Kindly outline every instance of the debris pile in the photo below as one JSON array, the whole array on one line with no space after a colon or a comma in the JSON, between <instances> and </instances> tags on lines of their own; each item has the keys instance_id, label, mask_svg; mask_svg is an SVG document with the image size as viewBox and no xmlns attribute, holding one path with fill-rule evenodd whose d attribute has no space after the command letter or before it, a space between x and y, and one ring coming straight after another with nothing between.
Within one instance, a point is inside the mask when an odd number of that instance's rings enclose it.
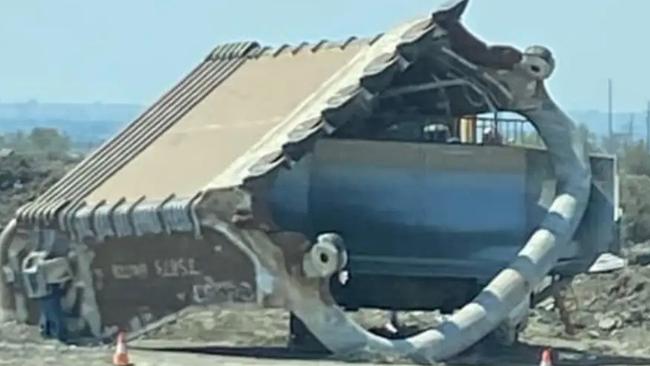
<instances>
[{"instance_id":1,"label":"debris pile","mask_svg":"<svg viewBox=\"0 0 650 366\"><path fill-rule=\"evenodd\" d=\"M544 302L535 309L527 333L534 336L546 333L546 336L554 336L573 339L585 339L617 341L623 348L627 347L631 349L648 348L645 340L650 339L650 266L638 264L645 263L645 254L650 248L650 244L641 244L632 249L639 255L630 255L630 265L624 269L611 273L580 275L574 281L568 293L568 307L571 312L571 319L577 332L574 336L566 334L559 316L552 303Z\"/></svg>"},{"instance_id":2,"label":"debris pile","mask_svg":"<svg viewBox=\"0 0 650 366\"><path fill-rule=\"evenodd\" d=\"M601 332L610 332L620 328L630 326L634 327L641 326L646 322L650 321L650 267L642 266L632 266L616 273L604 275L598 275L599 278L580 278L574 286L585 288L578 290L583 304L578 303L577 316L581 326L587 329L597 329ZM593 319L588 316L592 315Z\"/></svg>"}]
</instances>

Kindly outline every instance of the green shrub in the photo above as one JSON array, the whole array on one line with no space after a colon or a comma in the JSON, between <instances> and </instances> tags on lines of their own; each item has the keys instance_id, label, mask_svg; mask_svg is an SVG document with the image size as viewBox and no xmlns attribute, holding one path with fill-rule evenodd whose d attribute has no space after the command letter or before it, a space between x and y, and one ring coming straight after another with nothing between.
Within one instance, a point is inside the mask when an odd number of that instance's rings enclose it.
<instances>
[{"instance_id":1,"label":"green shrub","mask_svg":"<svg viewBox=\"0 0 650 366\"><path fill-rule=\"evenodd\" d=\"M623 220L622 225L623 235L626 241L636 243L644 242L650 240L650 177L646 175L621 175L621 205L623 209Z\"/></svg>"},{"instance_id":2,"label":"green shrub","mask_svg":"<svg viewBox=\"0 0 650 366\"><path fill-rule=\"evenodd\" d=\"M638 142L626 147L623 151L620 157L620 164L622 172L626 174L650 176L650 153L643 142Z\"/></svg>"}]
</instances>

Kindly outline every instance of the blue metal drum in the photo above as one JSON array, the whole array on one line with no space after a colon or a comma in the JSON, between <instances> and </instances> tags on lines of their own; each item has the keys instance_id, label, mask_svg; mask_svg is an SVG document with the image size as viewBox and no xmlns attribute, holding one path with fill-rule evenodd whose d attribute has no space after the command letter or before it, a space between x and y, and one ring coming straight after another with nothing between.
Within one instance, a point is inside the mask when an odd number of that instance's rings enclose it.
<instances>
[{"instance_id":1,"label":"blue metal drum","mask_svg":"<svg viewBox=\"0 0 650 366\"><path fill-rule=\"evenodd\" d=\"M555 192L555 185L546 154L542 151L517 147L325 139L318 143L313 154L279 175L273 188L271 201L276 222L288 230L303 232L312 238L322 232L337 232L344 237L349 255L349 268L352 277L369 276L376 278L464 279L482 283L486 282L514 257L541 219ZM600 165L594 170L596 186L585 220L590 227L581 229L579 236L589 239L587 243L579 237L561 256L574 264L591 260L594 254L610 247L614 232L614 160L610 158L595 158Z\"/></svg>"}]
</instances>

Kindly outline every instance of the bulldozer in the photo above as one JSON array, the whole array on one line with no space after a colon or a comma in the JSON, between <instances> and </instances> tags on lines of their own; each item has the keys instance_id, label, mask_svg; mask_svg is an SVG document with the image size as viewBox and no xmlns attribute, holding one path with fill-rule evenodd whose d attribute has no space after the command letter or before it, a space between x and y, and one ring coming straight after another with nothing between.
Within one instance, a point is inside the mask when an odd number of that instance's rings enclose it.
<instances>
[{"instance_id":1,"label":"bulldozer","mask_svg":"<svg viewBox=\"0 0 650 366\"><path fill-rule=\"evenodd\" d=\"M601 254L620 251L617 165L612 155L589 153L575 122L553 100L544 83L555 71L555 58L548 48L533 45L522 51L510 46L488 44L475 37L461 22L469 0L456 0L422 18L407 22L374 37L267 47L251 41L218 45L199 65L131 123L88 156L52 187L19 210L0 236L0 304L3 317L40 325L44 335L69 342L82 337L109 341L121 330L133 332L192 305L257 308L283 308L290 312L294 347L306 346L310 337L335 355L395 355L429 363L449 359L489 336L501 332L512 342L525 324L528 311L542 296L545 279L555 284L587 271ZM415 334L386 337L368 331L352 320L348 313L365 307L390 311L439 310L446 315L442 324ZM535 136L539 144L531 145L526 136Z\"/></svg>"}]
</instances>

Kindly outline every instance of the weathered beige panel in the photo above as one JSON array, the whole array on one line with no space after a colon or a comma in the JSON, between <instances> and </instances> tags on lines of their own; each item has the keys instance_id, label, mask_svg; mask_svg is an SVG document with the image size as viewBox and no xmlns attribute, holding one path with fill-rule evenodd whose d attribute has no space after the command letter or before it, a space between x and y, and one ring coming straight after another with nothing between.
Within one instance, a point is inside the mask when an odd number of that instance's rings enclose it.
<instances>
[{"instance_id":1,"label":"weathered beige panel","mask_svg":"<svg viewBox=\"0 0 650 366\"><path fill-rule=\"evenodd\" d=\"M324 49L316 52L304 50L295 54L285 53L276 57L268 56L248 61L161 137L121 170L88 196L87 201L94 202L105 199L110 202L125 197L132 201L144 195L149 199L163 199L173 192L178 196L191 196L282 121L286 116L359 52L363 45L351 45L343 49L339 48Z\"/></svg>"}]
</instances>

